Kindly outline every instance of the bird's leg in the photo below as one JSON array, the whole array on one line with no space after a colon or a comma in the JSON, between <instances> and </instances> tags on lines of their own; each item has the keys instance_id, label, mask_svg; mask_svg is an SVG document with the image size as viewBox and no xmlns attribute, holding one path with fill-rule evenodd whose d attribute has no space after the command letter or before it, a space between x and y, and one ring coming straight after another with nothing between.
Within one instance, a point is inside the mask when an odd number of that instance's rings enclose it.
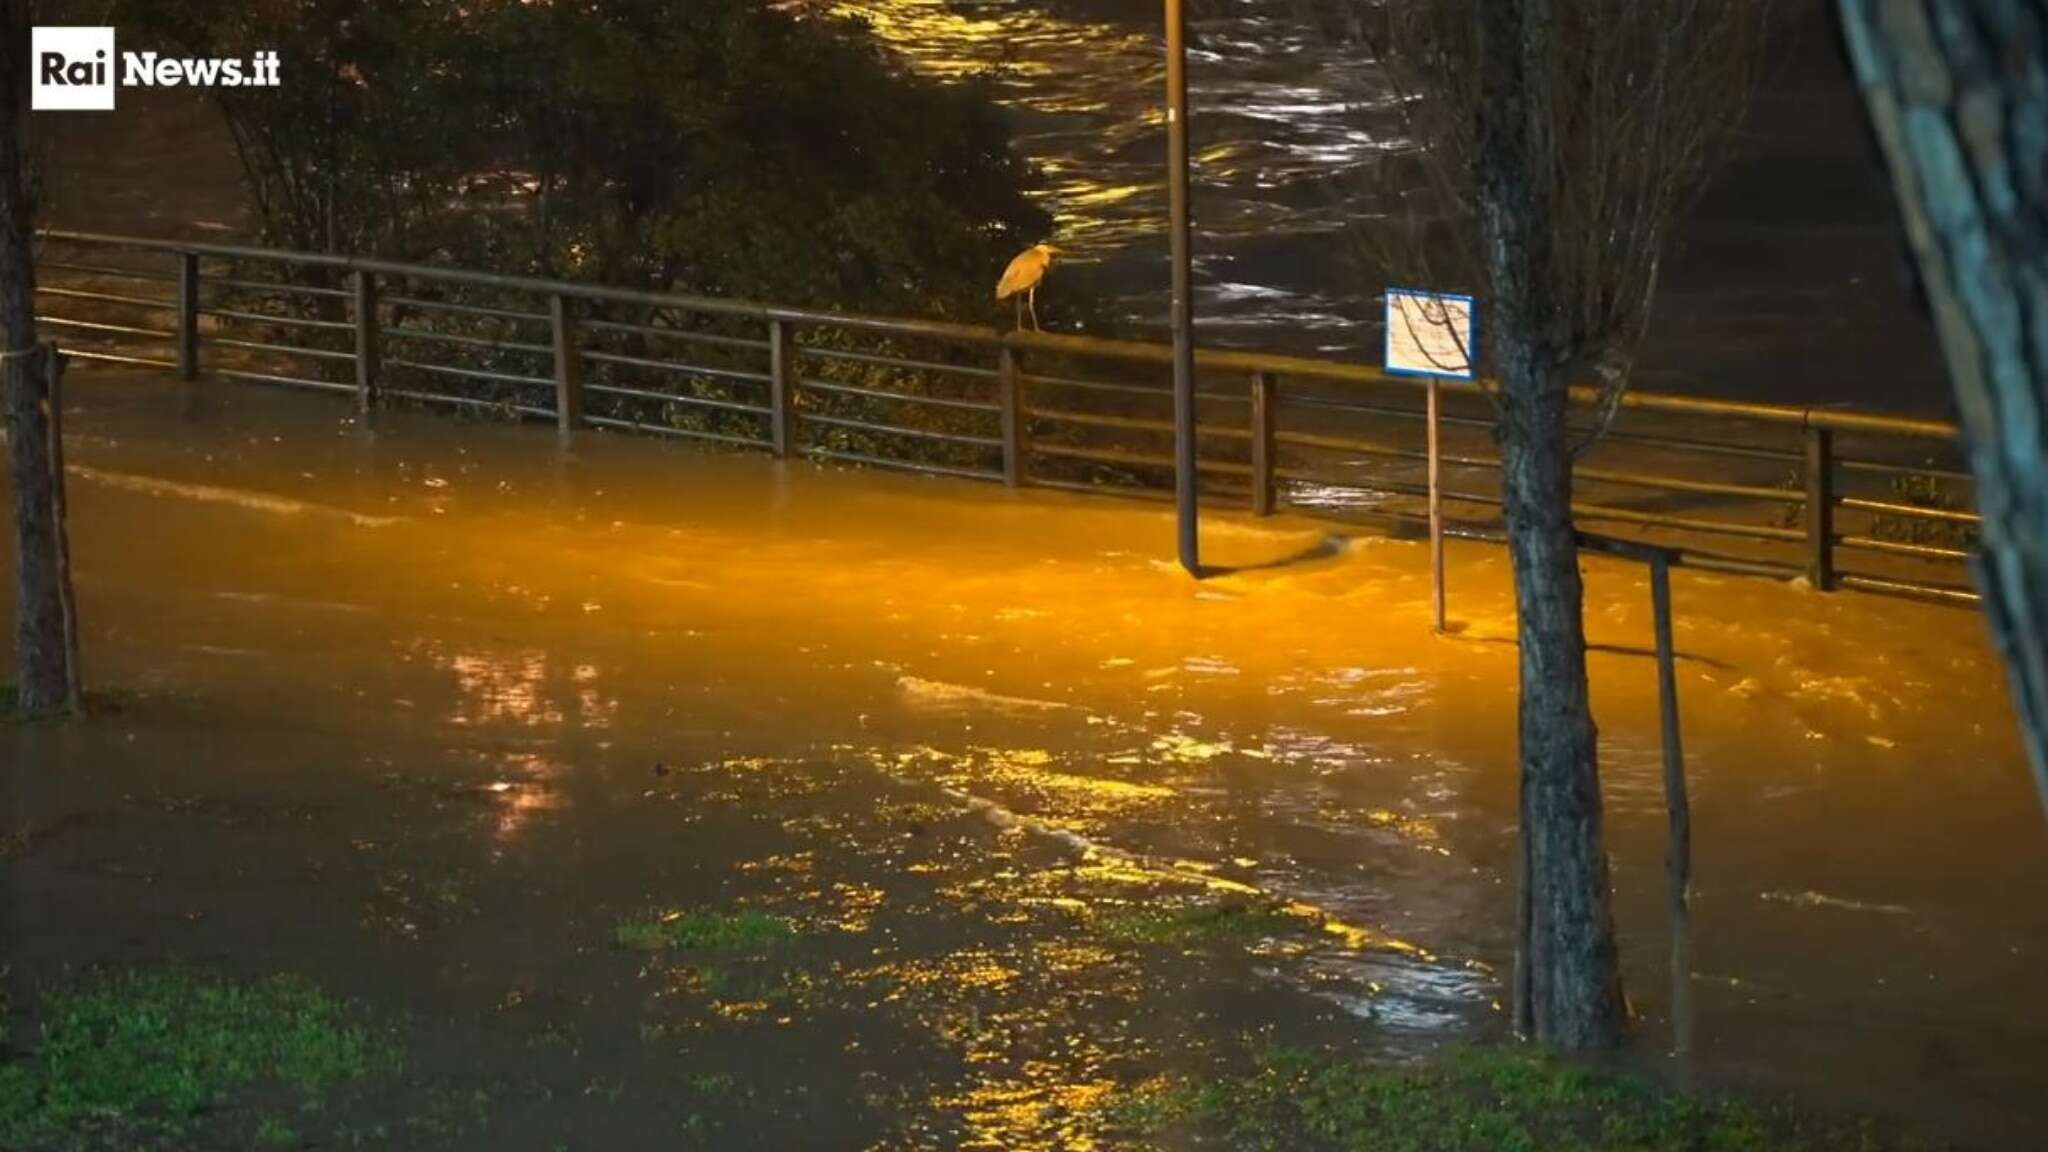
<instances>
[{"instance_id":1,"label":"bird's leg","mask_svg":"<svg viewBox=\"0 0 2048 1152\"><path fill-rule=\"evenodd\" d=\"M1034 331L1040 330L1040 324L1035 312L1035 284L1026 292L1027 302L1032 322L1032 327Z\"/></svg>"},{"instance_id":2,"label":"bird's leg","mask_svg":"<svg viewBox=\"0 0 2048 1152\"><path fill-rule=\"evenodd\" d=\"M1021 329L1023 325L1023 301L1020 295L1012 295L1015 316L1012 330Z\"/></svg>"}]
</instances>

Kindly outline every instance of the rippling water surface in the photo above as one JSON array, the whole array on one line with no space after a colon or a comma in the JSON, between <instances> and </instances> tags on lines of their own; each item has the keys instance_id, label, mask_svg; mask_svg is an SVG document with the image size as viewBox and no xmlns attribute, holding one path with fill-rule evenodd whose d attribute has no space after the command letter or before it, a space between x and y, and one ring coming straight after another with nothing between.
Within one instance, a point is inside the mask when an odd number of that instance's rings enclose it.
<instances>
[{"instance_id":1,"label":"rippling water surface","mask_svg":"<svg viewBox=\"0 0 2048 1152\"><path fill-rule=\"evenodd\" d=\"M1927 412L1945 411L1948 397L1930 331L1901 284L1902 253L1881 171L1870 152L1853 90L1817 7L1783 23L1740 159L1717 181L1677 240L1646 355L1643 381L1661 389L1798 403L1853 404ZM1285 3L1224 0L1192 22L1191 76L1198 324L1208 343L1376 359L1379 275L1354 261L1344 233L1383 212L1357 177L1406 145L1389 87L1363 47L1329 41ZM834 7L861 17L916 70L950 78L993 70L1000 98L1014 111L1020 146L1046 173L1040 196L1056 218L1056 237L1128 320L1163 327L1166 310L1164 69L1158 5L1144 0L845 0Z\"/></svg>"}]
</instances>

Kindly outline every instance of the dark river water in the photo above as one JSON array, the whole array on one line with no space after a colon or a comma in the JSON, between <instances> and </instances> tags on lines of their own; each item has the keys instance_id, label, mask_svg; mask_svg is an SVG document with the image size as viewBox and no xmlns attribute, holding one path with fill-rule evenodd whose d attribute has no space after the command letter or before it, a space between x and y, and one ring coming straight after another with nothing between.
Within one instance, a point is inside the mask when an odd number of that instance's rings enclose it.
<instances>
[{"instance_id":1,"label":"dark river water","mask_svg":"<svg viewBox=\"0 0 2048 1152\"><path fill-rule=\"evenodd\" d=\"M1906 293L1902 247L1880 165L1868 140L1856 94L1819 5L1807 0L1782 22L1740 157L1705 195L1672 252L1640 379L1644 387L1777 402L1864 406L1942 415L1950 404L1932 332ZM1199 338L1213 344L1354 357L1378 357L1379 283L1348 256L1347 227L1380 213L1358 179L1403 146L1385 82L1362 50L1320 37L1289 4L1222 0L1193 22L1191 72ZM1044 169L1043 201L1056 217L1056 238L1076 259L1068 275L1091 281L1133 322L1163 325L1165 316L1164 61L1158 4L1152 0L849 0L838 8L867 17L876 32L919 71L952 78L998 67L1000 98L1013 110L1020 146Z\"/></svg>"}]
</instances>

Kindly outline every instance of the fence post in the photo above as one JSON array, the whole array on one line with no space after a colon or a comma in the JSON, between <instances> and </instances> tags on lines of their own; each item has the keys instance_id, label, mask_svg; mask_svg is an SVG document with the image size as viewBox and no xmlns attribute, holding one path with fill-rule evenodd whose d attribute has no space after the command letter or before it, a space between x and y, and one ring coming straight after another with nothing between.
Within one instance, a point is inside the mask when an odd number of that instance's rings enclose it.
<instances>
[{"instance_id":1,"label":"fence post","mask_svg":"<svg viewBox=\"0 0 2048 1152\"><path fill-rule=\"evenodd\" d=\"M356 398L358 411L367 413L376 406L378 399L379 357L377 302L378 289L374 273L359 268L353 275L354 338Z\"/></svg>"},{"instance_id":2,"label":"fence post","mask_svg":"<svg viewBox=\"0 0 2048 1152\"><path fill-rule=\"evenodd\" d=\"M1808 579L1816 590L1830 591L1834 585L1833 548L1833 514L1835 501L1833 471L1832 430L1808 425L1805 434L1805 506L1808 547Z\"/></svg>"},{"instance_id":3,"label":"fence post","mask_svg":"<svg viewBox=\"0 0 2048 1152\"><path fill-rule=\"evenodd\" d=\"M177 253L178 262L177 283L177 355L179 378L188 382L196 379L199 366L199 340L198 317L200 290L198 256L195 252L181 251Z\"/></svg>"},{"instance_id":4,"label":"fence post","mask_svg":"<svg viewBox=\"0 0 2048 1152\"><path fill-rule=\"evenodd\" d=\"M1275 382L1270 373L1254 372L1251 379L1250 420L1252 511L1255 516L1268 516L1273 513L1275 502Z\"/></svg>"},{"instance_id":5,"label":"fence post","mask_svg":"<svg viewBox=\"0 0 2048 1152\"><path fill-rule=\"evenodd\" d=\"M558 429L565 438L583 425L582 403L581 354L567 299L561 292L550 296L549 311L552 333Z\"/></svg>"},{"instance_id":6,"label":"fence post","mask_svg":"<svg viewBox=\"0 0 2048 1152\"><path fill-rule=\"evenodd\" d=\"M1427 382L1426 407L1427 505L1431 564L1433 627L1440 634L1446 631L1445 549L1442 510L1440 429L1439 408L1439 379L1432 375Z\"/></svg>"},{"instance_id":7,"label":"fence post","mask_svg":"<svg viewBox=\"0 0 2048 1152\"><path fill-rule=\"evenodd\" d=\"M1025 407L1023 402L1020 354L1007 345L999 349L999 378L1003 477L1006 485L1015 488L1025 482L1028 472Z\"/></svg>"},{"instance_id":8,"label":"fence post","mask_svg":"<svg viewBox=\"0 0 2048 1152\"><path fill-rule=\"evenodd\" d=\"M789 324L779 319L770 321L770 354L771 452L777 458L787 458L795 448L797 372L793 333Z\"/></svg>"},{"instance_id":9,"label":"fence post","mask_svg":"<svg viewBox=\"0 0 2048 1152\"><path fill-rule=\"evenodd\" d=\"M1664 760L1664 778L1670 839L1667 863L1668 898L1672 932L1671 962L1673 1039L1674 1051L1682 1055L1692 1051L1692 1016L1690 990L1691 950L1689 912L1691 825L1678 711L1669 579L1669 555L1661 550L1651 556L1650 569Z\"/></svg>"}]
</instances>

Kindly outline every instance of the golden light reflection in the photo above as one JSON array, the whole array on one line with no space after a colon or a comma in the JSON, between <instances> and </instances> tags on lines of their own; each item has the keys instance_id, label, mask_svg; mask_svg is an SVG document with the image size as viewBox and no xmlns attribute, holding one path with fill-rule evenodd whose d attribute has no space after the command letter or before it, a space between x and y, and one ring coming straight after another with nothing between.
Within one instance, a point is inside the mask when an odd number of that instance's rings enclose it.
<instances>
[{"instance_id":1,"label":"golden light reflection","mask_svg":"<svg viewBox=\"0 0 2048 1152\"><path fill-rule=\"evenodd\" d=\"M557 783L568 769L564 763L537 752L525 752L495 757L492 762L497 778L482 787L482 793L490 799L495 810L493 836L502 843L513 839L540 815L557 811L569 804Z\"/></svg>"},{"instance_id":2,"label":"golden light reflection","mask_svg":"<svg viewBox=\"0 0 2048 1152\"><path fill-rule=\"evenodd\" d=\"M452 674L458 689L446 722L467 727L504 724L532 727L557 726L571 719L582 728L608 728L616 718L617 702L599 691L597 667L583 662L569 667L565 676L555 677L548 652L538 649L507 653L468 650L449 650L434 642L422 642L418 647L431 664Z\"/></svg>"}]
</instances>

